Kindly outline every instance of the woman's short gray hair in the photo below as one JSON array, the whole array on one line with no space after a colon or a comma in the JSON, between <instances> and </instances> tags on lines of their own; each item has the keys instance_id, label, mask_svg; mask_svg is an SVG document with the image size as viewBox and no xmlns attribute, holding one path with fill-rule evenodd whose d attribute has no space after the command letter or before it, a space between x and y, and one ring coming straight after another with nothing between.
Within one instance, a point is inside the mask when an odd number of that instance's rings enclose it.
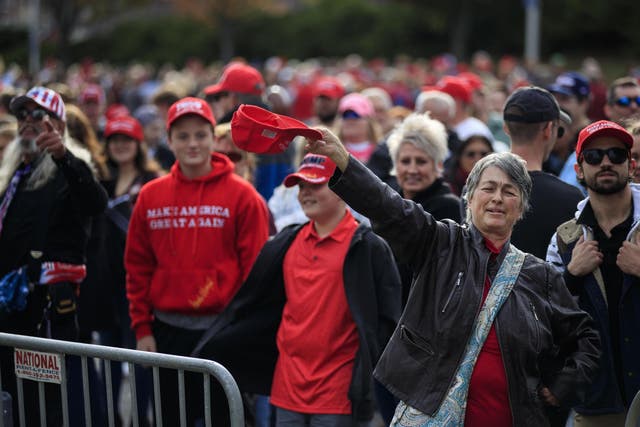
<instances>
[{"instance_id":1,"label":"woman's short gray hair","mask_svg":"<svg viewBox=\"0 0 640 427\"><path fill-rule=\"evenodd\" d=\"M443 124L437 120L431 119L428 113L421 114L417 113L413 113L408 116L392 131L387 140L388 147L393 164L391 174L395 176L396 170L396 162L400 147L404 143L410 143L430 156L437 165L443 162L448 152L446 130Z\"/></svg>"},{"instance_id":2,"label":"woman's short gray hair","mask_svg":"<svg viewBox=\"0 0 640 427\"><path fill-rule=\"evenodd\" d=\"M526 161L519 156L509 152L502 152L500 153L493 153L479 160L472 169L466 181L466 189L463 196L466 206L466 222L470 224L472 220L470 206L469 202L476 190L483 172L490 167L496 167L505 173L519 190L521 197L521 208L522 206L521 218L529 208L529 203L532 186L532 180L526 168Z\"/></svg>"}]
</instances>

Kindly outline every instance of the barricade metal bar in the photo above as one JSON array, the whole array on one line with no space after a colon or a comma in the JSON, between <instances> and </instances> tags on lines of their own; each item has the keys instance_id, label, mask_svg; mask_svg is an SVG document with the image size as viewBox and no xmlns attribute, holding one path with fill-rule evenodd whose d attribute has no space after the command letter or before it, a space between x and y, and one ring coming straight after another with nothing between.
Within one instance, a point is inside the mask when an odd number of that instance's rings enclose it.
<instances>
[{"instance_id":1,"label":"barricade metal bar","mask_svg":"<svg viewBox=\"0 0 640 427\"><path fill-rule=\"evenodd\" d=\"M153 368L154 399L154 403L155 415L156 423L157 427L163 427L161 413L161 393L159 383L159 369L156 365Z\"/></svg>"},{"instance_id":2,"label":"barricade metal bar","mask_svg":"<svg viewBox=\"0 0 640 427\"><path fill-rule=\"evenodd\" d=\"M638 422L640 419L640 390L635 396L628 410L625 422L625 427L636 427L640 424Z\"/></svg>"},{"instance_id":3,"label":"barricade metal bar","mask_svg":"<svg viewBox=\"0 0 640 427\"><path fill-rule=\"evenodd\" d=\"M63 417L63 427L69 427L70 425L69 407L68 400L68 390L66 381L62 381L61 388L61 397ZM67 373L66 358L61 356L60 360L61 366L61 374L62 378L67 378Z\"/></svg>"},{"instance_id":4,"label":"barricade metal bar","mask_svg":"<svg viewBox=\"0 0 640 427\"><path fill-rule=\"evenodd\" d=\"M212 420L211 413L212 409L211 406L211 386L210 379L208 375L203 374L204 399L205 427L212 427Z\"/></svg>"},{"instance_id":5,"label":"barricade metal bar","mask_svg":"<svg viewBox=\"0 0 640 427\"><path fill-rule=\"evenodd\" d=\"M159 405L160 390L159 385L156 390L157 367L213 375L223 388L228 401L231 427L244 427L244 416L241 396L235 381L227 369L215 362L208 360L157 353L145 352L121 348L109 347L90 344L55 340L34 337L0 333L0 346L8 346L16 348L23 348L28 350L58 353L133 363L140 365L149 365L154 367L154 392L156 399L156 421L161 421L161 413ZM21 425L25 425L24 406L21 398L21 412L20 417ZM23 397L21 379L18 378L19 394ZM66 400L66 388L63 392L62 402ZM63 389L65 386L65 381L63 381Z\"/></svg>"},{"instance_id":6,"label":"barricade metal bar","mask_svg":"<svg viewBox=\"0 0 640 427\"><path fill-rule=\"evenodd\" d=\"M0 416L0 427L9 427L4 425L4 398L0 398L0 414L2 414L2 416ZM2 379L1 368L0 370L0 391L4 390L2 386Z\"/></svg>"},{"instance_id":7,"label":"barricade metal bar","mask_svg":"<svg viewBox=\"0 0 640 427\"><path fill-rule=\"evenodd\" d=\"M19 398L19 421L21 426L27 425L25 423L25 415L24 400L18 397L20 397L24 396L23 381L21 378L17 378L17 390L18 396L13 397L15 398Z\"/></svg>"},{"instance_id":8,"label":"barricade metal bar","mask_svg":"<svg viewBox=\"0 0 640 427\"><path fill-rule=\"evenodd\" d=\"M178 370L178 379L179 401L180 423L181 427L186 427L187 424L186 419L186 406L185 391L184 374L184 370Z\"/></svg>"},{"instance_id":9,"label":"barricade metal bar","mask_svg":"<svg viewBox=\"0 0 640 427\"><path fill-rule=\"evenodd\" d=\"M44 383L39 381L38 386L39 405L40 413L40 423L41 427L46 427L47 423L46 418L47 410L46 412L45 392Z\"/></svg>"},{"instance_id":10,"label":"barricade metal bar","mask_svg":"<svg viewBox=\"0 0 640 427\"><path fill-rule=\"evenodd\" d=\"M103 364L103 368L105 373L105 381L107 404L107 409L108 423L109 427L115 427L115 413L113 397L112 385L111 364L111 360L105 359Z\"/></svg>"},{"instance_id":11,"label":"barricade metal bar","mask_svg":"<svg viewBox=\"0 0 640 427\"><path fill-rule=\"evenodd\" d=\"M133 422L133 427L139 427L138 418L139 420L139 409L137 403L137 398L136 377L135 366L133 363L129 363L128 366L129 368L131 396L131 414Z\"/></svg>"},{"instance_id":12,"label":"barricade metal bar","mask_svg":"<svg viewBox=\"0 0 640 427\"><path fill-rule=\"evenodd\" d=\"M92 427L92 420L91 401L89 385L89 381L87 361L87 357L83 356L81 358L82 384L83 390L83 399L84 407L85 425L88 427Z\"/></svg>"}]
</instances>

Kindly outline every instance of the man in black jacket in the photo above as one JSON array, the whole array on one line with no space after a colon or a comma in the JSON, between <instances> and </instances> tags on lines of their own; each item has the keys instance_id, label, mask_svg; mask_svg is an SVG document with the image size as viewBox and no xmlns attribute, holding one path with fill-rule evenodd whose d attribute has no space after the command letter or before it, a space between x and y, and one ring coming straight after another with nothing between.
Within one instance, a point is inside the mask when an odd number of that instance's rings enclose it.
<instances>
[{"instance_id":1,"label":"man in black jacket","mask_svg":"<svg viewBox=\"0 0 640 427\"><path fill-rule=\"evenodd\" d=\"M284 182L286 186L300 185L298 199L311 222L286 228L265 245L245 283L228 307L217 319L196 350L197 356L215 359L229 369L243 391L271 395L271 403L276 406L276 424L309 425L315 419L333 426L351 425L353 421L369 421L373 415L374 403L373 369L400 315L400 281L389 246L367 227L357 224L344 203L328 187L327 183L335 168L333 162L324 156L306 155L297 173L289 175Z\"/></svg>"},{"instance_id":2,"label":"man in black jacket","mask_svg":"<svg viewBox=\"0 0 640 427\"><path fill-rule=\"evenodd\" d=\"M58 92L42 87L34 87L25 94L14 98L10 105L11 111L18 119L18 136L7 148L0 170L0 226L0 278L14 272L26 272L30 290L24 301L10 301L3 313L2 332L69 340L77 340L76 297L79 284L86 276L85 249L90 233L91 216L99 214L106 207L107 195L95 178L90 163L90 153L71 139L66 131L65 105ZM39 416L36 384L27 380L24 384L24 398L28 426L36 424ZM2 385L7 387L16 396L12 349L1 349ZM59 387L47 391L47 417L50 423L57 426L61 421ZM18 414L16 397L14 401L14 414Z\"/></svg>"}]
</instances>

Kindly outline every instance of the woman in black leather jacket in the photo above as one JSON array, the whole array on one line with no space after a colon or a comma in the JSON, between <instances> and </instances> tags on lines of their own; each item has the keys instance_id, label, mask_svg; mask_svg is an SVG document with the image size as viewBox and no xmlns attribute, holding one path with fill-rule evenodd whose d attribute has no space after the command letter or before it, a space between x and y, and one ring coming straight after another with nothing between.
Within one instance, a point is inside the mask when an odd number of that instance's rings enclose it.
<instances>
[{"instance_id":1,"label":"woman in black leather jacket","mask_svg":"<svg viewBox=\"0 0 640 427\"><path fill-rule=\"evenodd\" d=\"M575 402L594 373L599 353L599 338L587 314L579 309L566 288L560 275L550 265L531 255L522 253L509 243L513 226L527 209L531 183L523 160L510 153L491 154L477 163L467 181L467 227L447 220L438 221L413 202L403 199L346 152L339 139L323 128L323 140L308 142L306 150L331 157L338 167L330 182L331 188L353 208L370 218L375 232L387 240L399 260L409 263L416 274L406 307L399 323L376 368L374 376L401 401L392 422L393 426L415 425L478 426L490 420L493 426L546 426L543 406Z\"/></svg>"}]
</instances>

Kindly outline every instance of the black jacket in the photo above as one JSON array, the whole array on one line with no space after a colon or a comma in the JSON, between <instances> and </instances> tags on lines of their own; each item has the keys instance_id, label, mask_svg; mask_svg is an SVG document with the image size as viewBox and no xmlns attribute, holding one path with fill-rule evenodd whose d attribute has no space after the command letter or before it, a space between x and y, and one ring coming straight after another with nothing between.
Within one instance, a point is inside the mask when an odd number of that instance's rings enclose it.
<instances>
[{"instance_id":1,"label":"black jacket","mask_svg":"<svg viewBox=\"0 0 640 427\"><path fill-rule=\"evenodd\" d=\"M413 202L404 200L352 157L343 175L336 171L329 186L351 206L371 218L375 231L389 243L400 261L408 262L417 274L401 320L379 362L374 374L396 397L428 415L436 412L452 382L473 328L474 321L480 308L489 255L483 237L475 227L463 227L451 221L437 221ZM599 338L588 315L579 309L564 285L561 275L550 265L528 253L514 288L498 314L495 325L506 373L513 426L541 426L548 425L538 393L540 386L546 386L563 402L570 403L576 392L583 391L595 371L599 350ZM496 261L502 262L508 248L506 244Z\"/></svg>"},{"instance_id":2,"label":"black jacket","mask_svg":"<svg viewBox=\"0 0 640 427\"><path fill-rule=\"evenodd\" d=\"M450 219L458 223L461 222L462 211L460 198L453 193L448 185L442 178L438 178L428 188L417 194L411 199L422 206L424 210L428 212L438 220L445 219Z\"/></svg>"},{"instance_id":3,"label":"black jacket","mask_svg":"<svg viewBox=\"0 0 640 427\"><path fill-rule=\"evenodd\" d=\"M106 192L94 177L88 165L67 151L64 158L55 162L58 167L54 179L36 190L26 190L28 176L23 177L7 212L0 237L0 276L26 264L29 259L29 252L34 244L37 225L43 215L48 215L47 230L42 261L58 261L76 264L85 264L85 252L91 229L91 217L99 214L105 209L107 201ZM51 199L49 212L44 212L43 201Z\"/></svg>"},{"instance_id":4,"label":"black jacket","mask_svg":"<svg viewBox=\"0 0 640 427\"><path fill-rule=\"evenodd\" d=\"M276 336L286 300L282 267L285 254L302 226L294 225L284 229L266 243L259 255L249 276L227 308L218 317L196 348L193 355L218 361L231 372L243 392L269 394L278 353L276 343ZM400 281L388 245L367 227L360 224L353 237L344 262L344 279L346 298L358 332L359 341L349 393L354 415L358 420L367 420L372 417L374 408L373 369L395 326L400 313Z\"/></svg>"}]
</instances>

